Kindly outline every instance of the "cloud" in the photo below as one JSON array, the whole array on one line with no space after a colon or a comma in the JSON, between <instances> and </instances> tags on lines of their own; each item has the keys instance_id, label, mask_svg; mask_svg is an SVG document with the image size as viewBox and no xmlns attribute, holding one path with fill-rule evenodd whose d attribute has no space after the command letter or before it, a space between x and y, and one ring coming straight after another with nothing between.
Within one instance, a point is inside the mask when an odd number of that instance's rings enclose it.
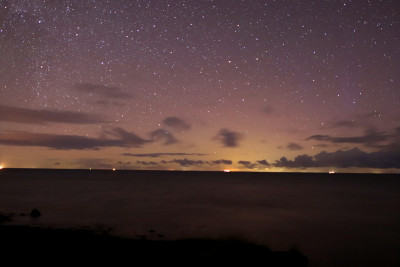
<instances>
[{"instance_id":1,"label":"cloud","mask_svg":"<svg viewBox=\"0 0 400 267\"><path fill-rule=\"evenodd\" d=\"M231 147L229 148L237 147L239 146L238 142L243 138L243 135L240 133L232 131L229 130L224 128L225 129L221 129L218 133L214 138L214 139L218 140L222 143L224 147Z\"/></svg>"},{"instance_id":2,"label":"cloud","mask_svg":"<svg viewBox=\"0 0 400 267\"><path fill-rule=\"evenodd\" d=\"M127 161L118 161L118 164L122 166L130 166L131 164L131 162Z\"/></svg>"},{"instance_id":3,"label":"cloud","mask_svg":"<svg viewBox=\"0 0 400 267\"><path fill-rule=\"evenodd\" d=\"M296 157L293 161L289 160L285 157L280 158L280 160L277 160L274 166L279 167L295 168L297 167L298 168L315 167L314 161L313 161L312 157L305 154L304 154Z\"/></svg>"},{"instance_id":4,"label":"cloud","mask_svg":"<svg viewBox=\"0 0 400 267\"><path fill-rule=\"evenodd\" d=\"M23 108L0 105L0 121L5 121L19 123L44 124L52 122L64 123L81 124L93 124L97 123L108 122L102 118L98 115L91 115L82 113L67 111L41 110Z\"/></svg>"},{"instance_id":5,"label":"cloud","mask_svg":"<svg viewBox=\"0 0 400 267\"><path fill-rule=\"evenodd\" d=\"M388 141L390 137L392 137L393 136L387 134L384 132L379 132L372 128L367 130L363 136L345 137L335 137L328 135L314 135L307 138L306 140L312 140L329 142L334 143L345 143L360 144L364 144L368 146L376 146L378 142L379 143L381 142Z\"/></svg>"},{"instance_id":6,"label":"cloud","mask_svg":"<svg viewBox=\"0 0 400 267\"><path fill-rule=\"evenodd\" d=\"M294 160L287 160L284 156L273 165L279 167L296 168L319 167L334 167L347 168L351 167L370 168L400 168L400 146L398 147L393 147L390 149L384 149L374 152L365 152L357 148L355 148L348 150L339 150L331 153L324 151L317 154L313 157L305 154L297 156Z\"/></svg>"},{"instance_id":7,"label":"cloud","mask_svg":"<svg viewBox=\"0 0 400 267\"><path fill-rule=\"evenodd\" d=\"M355 128L360 126L354 121L352 120L339 120L332 123L332 128Z\"/></svg>"},{"instance_id":8,"label":"cloud","mask_svg":"<svg viewBox=\"0 0 400 267\"><path fill-rule=\"evenodd\" d=\"M153 142L152 140L148 140L144 139L133 133L127 131L121 128L118 127L116 128L111 129L113 130L106 132L118 138L123 142L125 146L134 147L140 147L145 144L148 143Z\"/></svg>"},{"instance_id":9,"label":"cloud","mask_svg":"<svg viewBox=\"0 0 400 267\"><path fill-rule=\"evenodd\" d=\"M270 164L265 160L260 160L256 162L260 165L269 166Z\"/></svg>"},{"instance_id":10,"label":"cloud","mask_svg":"<svg viewBox=\"0 0 400 267\"><path fill-rule=\"evenodd\" d=\"M148 166L154 166L159 165L158 162L152 161L136 161L136 165L137 164Z\"/></svg>"},{"instance_id":11,"label":"cloud","mask_svg":"<svg viewBox=\"0 0 400 267\"><path fill-rule=\"evenodd\" d=\"M164 145L168 145L176 143L180 142L178 141L180 140L176 139L172 133L166 130L162 129L158 129L149 133L149 135L152 139L156 141L160 140L164 140Z\"/></svg>"},{"instance_id":12,"label":"cloud","mask_svg":"<svg viewBox=\"0 0 400 267\"><path fill-rule=\"evenodd\" d=\"M54 149L59 150L67 150L76 149L80 150L89 149L99 149L100 147L117 146L122 146L122 142L119 140L105 140L87 137L86 136L68 135L47 134L43 134L24 132L14 132L12 133L0 134L0 144L6 145L19 146L34 146L45 147Z\"/></svg>"},{"instance_id":13,"label":"cloud","mask_svg":"<svg viewBox=\"0 0 400 267\"><path fill-rule=\"evenodd\" d=\"M238 164L244 165L247 169L253 169L258 165L256 164L255 164L249 161L238 161Z\"/></svg>"},{"instance_id":14,"label":"cloud","mask_svg":"<svg viewBox=\"0 0 400 267\"><path fill-rule=\"evenodd\" d=\"M85 83L81 83L73 86L73 90L74 90L80 93L85 93L90 95L94 94L107 99L121 99L132 98L132 95L123 91L122 90L121 88L117 87L112 87L96 84Z\"/></svg>"},{"instance_id":15,"label":"cloud","mask_svg":"<svg viewBox=\"0 0 400 267\"><path fill-rule=\"evenodd\" d=\"M47 134L24 132L12 132L0 134L0 144L16 146L32 146L45 147L57 150L87 150L85 149L96 150L106 147L140 147L145 144L153 141L143 139L132 133L130 133L120 128L115 128L107 132L107 133L117 138L112 139L104 137L102 138L93 138L85 136L70 135Z\"/></svg>"},{"instance_id":16,"label":"cloud","mask_svg":"<svg viewBox=\"0 0 400 267\"><path fill-rule=\"evenodd\" d=\"M205 163L204 161L200 160L190 160L186 158L182 159L175 159L169 162L176 163L177 163L184 167L196 165L201 165Z\"/></svg>"},{"instance_id":17,"label":"cloud","mask_svg":"<svg viewBox=\"0 0 400 267\"><path fill-rule=\"evenodd\" d=\"M246 161L242 160L237 162L239 163L237 164L243 165L245 168L250 169L260 168L264 169L266 167L271 165L265 160L259 160L255 162L257 163L250 162L252 161Z\"/></svg>"},{"instance_id":18,"label":"cloud","mask_svg":"<svg viewBox=\"0 0 400 267\"><path fill-rule=\"evenodd\" d=\"M208 155L210 154L194 153L141 153L143 154L137 153L123 153L122 156L141 157L151 157L153 158L167 156L203 156Z\"/></svg>"},{"instance_id":19,"label":"cloud","mask_svg":"<svg viewBox=\"0 0 400 267\"><path fill-rule=\"evenodd\" d=\"M174 130L181 131L189 130L191 127L192 126L183 120L177 117L168 117L163 120L163 124L174 129Z\"/></svg>"},{"instance_id":20,"label":"cloud","mask_svg":"<svg viewBox=\"0 0 400 267\"><path fill-rule=\"evenodd\" d=\"M211 164L220 165L220 164L231 165L232 163L232 161L230 160L220 159L222 160L215 160L211 162Z\"/></svg>"},{"instance_id":21,"label":"cloud","mask_svg":"<svg viewBox=\"0 0 400 267\"><path fill-rule=\"evenodd\" d=\"M287 146L288 149L291 150L302 150L303 148L302 146L296 143L289 143Z\"/></svg>"}]
</instances>

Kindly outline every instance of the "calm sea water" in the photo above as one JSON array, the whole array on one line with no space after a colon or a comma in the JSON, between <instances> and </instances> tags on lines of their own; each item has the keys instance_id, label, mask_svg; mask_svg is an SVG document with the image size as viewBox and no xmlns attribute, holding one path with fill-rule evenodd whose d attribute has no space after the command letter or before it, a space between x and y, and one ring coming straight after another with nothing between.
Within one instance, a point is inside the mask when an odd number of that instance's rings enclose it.
<instances>
[{"instance_id":1,"label":"calm sea water","mask_svg":"<svg viewBox=\"0 0 400 267\"><path fill-rule=\"evenodd\" d=\"M123 171L33 170L8 170L0 170L0 213L29 213L34 207L41 211L42 216L37 219L16 215L14 223L47 225L65 227L76 226L111 227L114 234L135 237L145 235L151 239L204 238L219 238L236 237L263 244L274 250L297 248L310 259L310 266L400 266L400 175L333 174L247 173Z\"/></svg>"}]
</instances>

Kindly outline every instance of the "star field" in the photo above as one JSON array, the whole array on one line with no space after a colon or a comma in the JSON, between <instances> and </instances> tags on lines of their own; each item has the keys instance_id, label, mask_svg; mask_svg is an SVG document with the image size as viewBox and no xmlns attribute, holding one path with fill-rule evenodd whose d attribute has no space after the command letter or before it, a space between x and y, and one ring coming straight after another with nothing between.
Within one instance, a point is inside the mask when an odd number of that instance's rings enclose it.
<instances>
[{"instance_id":1,"label":"star field","mask_svg":"<svg viewBox=\"0 0 400 267\"><path fill-rule=\"evenodd\" d=\"M0 164L11 167L166 169L283 171L342 169L360 171L392 171L400 168L400 87L400 4L396 1L190 1L76 1L15 0L0 2Z\"/></svg>"}]
</instances>

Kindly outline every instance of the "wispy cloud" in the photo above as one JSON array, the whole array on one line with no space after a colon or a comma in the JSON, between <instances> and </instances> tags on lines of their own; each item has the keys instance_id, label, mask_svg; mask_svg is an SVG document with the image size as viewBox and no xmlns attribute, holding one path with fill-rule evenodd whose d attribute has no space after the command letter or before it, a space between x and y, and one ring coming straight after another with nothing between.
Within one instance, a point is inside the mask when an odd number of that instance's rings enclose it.
<instances>
[{"instance_id":1,"label":"wispy cloud","mask_svg":"<svg viewBox=\"0 0 400 267\"><path fill-rule=\"evenodd\" d=\"M58 150L87 150L85 149L96 150L107 147L140 147L145 144L153 141L138 137L136 134L128 132L120 128L114 128L105 134L110 135L115 138L101 137L103 138L97 138L75 135L67 135L49 134L25 132L9 132L0 134L0 144L16 146L32 146L45 147Z\"/></svg>"},{"instance_id":2,"label":"wispy cloud","mask_svg":"<svg viewBox=\"0 0 400 267\"><path fill-rule=\"evenodd\" d=\"M334 143L345 143L360 144L364 144L368 146L375 146L379 143L382 142L387 141L390 139L391 135L389 135L384 132L379 132L372 128L366 131L364 135L360 136L346 137L336 137L329 135L314 135L307 138L306 140L312 140L329 142Z\"/></svg>"},{"instance_id":3,"label":"wispy cloud","mask_svg":"<svg viewBox=\"0 0 400 267\"><path fill-rule=\"evenodd\" d=\"M136 164L148 166L155 166L159 165L159 163L154 161L136 161Z\"/></svg>"},{"instance_id":4,"label":"wispy cloud","mask_svg":"<svg viewBox=\"0 0 400 267\"><path fill-rule=\"evenodd\" d=\"M107 132L109 134L117 138L122 141L125 146L137 147L141 147L143 144L154 142L151 140L147 140L140 137L134 133L130 132L127 131L121 128L117 127Z\"/></svg>"},{"instance_id":5,"label":"wispy cloud","mask_svg":"<svg viewBox=\"0 0 400 267\"><path fill-rule=\"evenodd\" d=\"M169 145L174 144L179 142L179 140L170 132L166 130L162 129L158 129L149 133L149 135L152 139L156 141L162 140L165 142L162 144L166 145Z\"/></svg>"},{"instance_id":6,"label":"wispy cloud","mask_svg":"<svg viewBox=\"0 0 400 267\"><path fill-rule=\"evenodd\" d=\"M41 110L23 108L10 106L0 105L0 121L5 121L19 123L44 124L52 122L61 123L84 124L91 124L107 122L105 119L98 115L88 114L69 111Z\"/></svg>"},{"instance_id":7,"label":"wispy cloud","mask_svg":"<svg viewBox=\"0 0 400 267\"><path fill-rule=\"evenodd\" d=\"M340 120L332 122L332 128L355 128L359 127L359 124L353 120Z\"/></svg>"},{"instance_id":8,"label":"wispy cloud","mask_svg":"<svg viewBox=\"0 0 400 267\"><path fill-rule=\"evenodd\" d=\"M294 142L290 143L287 145L287 148L290 150L302 150L303 148L302 146L296 143L292 143Z\"/></svg>"},{"instance_id":9,"label":"wispy cloud","mask_svg":"<svg viewBox=\"0 0 400 267\"><path fill-rule=\"evenodd\" d=\"M185 167L197 165L201 165L205 163L204 161L200 160L190 160L185 158L183 159L175 159L169 162L175 163L179 163L178 164Z\"/></svg>"},{"instance_id":10,"label":"wispy cloud","mask_svg":"<svg viewBox=\"0 0 400 267\"><path fill-rule=\"evenodd\" d=\"M189 130L191 127L192 126L185 121L184 120L177 117L168 117L163 120L163 124L175 130L180 131Z\"/></svg>"},{"instance_id":11,"label":"wispy cloud","mask_svg":"<svg viewBox=\"0 0 400 267\"><path fill-rule=\"evenodd\" d=\"M143 154L137 153L124 153L120 154L123 156L140 157L149 157L154 158L158 157L171 156L203 156L208 155L210 154L196 153L141 153Z\"/></svg>"},{"instance_id":12,"label":"wispy cloud","mask_svg":"<svg viewBox=\"0 0 400 267\"><path fill-rule=\"evenodd\" d=\"M83 93L91 95L95 95L106 98L107 99L111 98L114 99L121 99L132 98L132 94L124 92L121 88L117 87L113 87L97 84L83 83L79 83L81 84L75 84L72 89L80 93Z\"/></svg>"}]
</instances>

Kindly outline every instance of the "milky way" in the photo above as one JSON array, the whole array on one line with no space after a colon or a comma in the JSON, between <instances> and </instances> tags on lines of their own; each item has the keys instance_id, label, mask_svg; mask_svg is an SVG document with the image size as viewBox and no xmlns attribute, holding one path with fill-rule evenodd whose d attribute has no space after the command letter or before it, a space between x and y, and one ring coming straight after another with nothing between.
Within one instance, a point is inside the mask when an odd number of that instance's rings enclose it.
<instances>
[{"instance_id":1,"label":"milky way","mask_svg":"<svg viewBox=\"0 0 400 267\"><path fill-rule=\"evenodd\" d=\"M400 3L396 1L238 1L160 1L86 1L5 0L0 3L0 162L7 167L153 169L287 171L399 171L400 165Z\"/></svg>"}]
</instances>

